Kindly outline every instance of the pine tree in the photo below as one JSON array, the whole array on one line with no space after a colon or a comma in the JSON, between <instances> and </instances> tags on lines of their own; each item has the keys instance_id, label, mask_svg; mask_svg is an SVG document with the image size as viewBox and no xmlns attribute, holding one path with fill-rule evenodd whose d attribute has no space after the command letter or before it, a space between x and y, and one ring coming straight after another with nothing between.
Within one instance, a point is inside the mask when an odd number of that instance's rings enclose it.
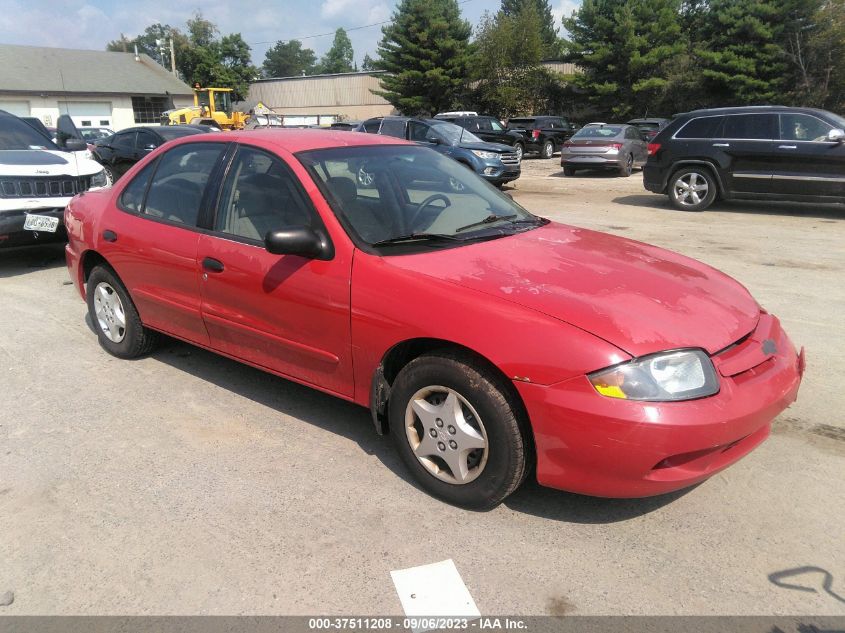
<instances>
[{"instance_id":1,"label":"pine tree","mask_svg":"<svg viewBox=\"0 0 845 633\"><path fill-rule=\"evenodd\" d=\"M561 50L560 41L558 37L558 31L549 0L502 0L501 7L501 12L508 17L516 17L525 6L532 5L540 20L538 26L543 44L542 58L547 59L555 59L560 56Z\"/></svg>"},{"instance_id":2,"label":"pine tree","mask_svg":"<svg viewBox=\"0 0 845 633\"><path fill-rule=\"evenodd\" d=\"M452 107L463 90L466 80L471 27L461 16L456 0L401 0L391 19L391 23L382 28L383 37L378 48L380 58L376 64L379 69L387 71L381 79L382 90L376 92L405 114L432 114Z\"/></svg>"},{"instance_id":3,"label":"pine tree","mask_svg":"<svg viewBox=\"0 0 845 633\"><path fill-rule=\"evenodd\" d=\"M377 70L377 65L376 61L371 58L368 54L365 54L364 58L362 62L361 69L363 71L370 71Z\"/></svg>"}]
</instances>

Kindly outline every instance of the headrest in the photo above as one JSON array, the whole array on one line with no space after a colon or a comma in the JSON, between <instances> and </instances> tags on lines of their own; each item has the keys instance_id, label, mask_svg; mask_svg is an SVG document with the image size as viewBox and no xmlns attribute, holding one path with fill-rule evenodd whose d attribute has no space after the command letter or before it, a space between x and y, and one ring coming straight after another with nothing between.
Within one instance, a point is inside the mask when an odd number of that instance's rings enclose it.
<instances>
[{"instance_id":1,"label":"headrest","mask_svg":"<svg viewBox=\"0 0 845 633\"><path fill-rule=\"evenodd\" d=\"M351 202L357 200L357 187L355 183L351 178L345 177L330 177L327 181L327 185L335 196L339 198L342 203Z\"/></svg>"}]
</instances>

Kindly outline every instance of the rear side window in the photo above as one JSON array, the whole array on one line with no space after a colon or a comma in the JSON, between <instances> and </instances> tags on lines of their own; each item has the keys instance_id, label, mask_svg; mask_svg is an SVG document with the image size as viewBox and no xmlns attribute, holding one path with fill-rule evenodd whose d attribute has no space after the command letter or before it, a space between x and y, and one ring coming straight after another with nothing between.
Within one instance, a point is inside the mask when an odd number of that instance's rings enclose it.
<instances>
[{"instance_id":1,"label":"rear side window","mask_svg":"<svg viewBox=\"0 0 845 633\"><path fill-rule=\"evenodd\" d=\"M710 117L704 117L692 119L677 132L675 137L685 139L706 139L719 137L724 117L720 116L714 116Z\"/></svg>"},{"instance_id":2,"label":"rear side window","mask_svg":"<svg viewBox=\"0 0 845 633\"><path fill-rule=\"evenodd\" d=\"M510 119L508 123L508 129L533 129L536 123L535 119L515 118L517 119Z\"/></svg>"},{"instance_id":3,"label":"rear side window","mask_svg":"<svg viewBox=\"0 0 845 633\"><path fill-rule=\"evenodd\" d=\"M162 156L150 186L143 213L154 217L189 226L196 226L203 194L211 173L225 146L221 143L192 143L178 146Z\"/></svg>"},{"instance_id":4,"label":"rear side window","mask_svg":"<svg viewBox=\"0 0 845 633\"><path fill-rule=\"evenodd\" d=\"M123 149L134 149L135 132L132 132L124 134L118 134L113 137L111 144L113 147Z\"/></svg>"},{"instance_id":5,"label":"rear side window","mask_svg":"<svg viewBox=\"0 0 845 633\"><path fill-rule=\"evenodd\" d=\"M368 133L377 133L381 124L381 119L374 119L367 121L363 124L364 131Z\"/></svg>"},{"instance_id":6,"label":"rear side window","mask_svg":"<svg viewBox=\"0 0 845 633\"><path fill-rule=\"evenodd\" d=\"M769 140L777 138L778 114L744 114L742 115L729 115L725 117L724 129L721 138L730 139Z\"/></svg>"},{"instance_id":7,"label":"rear side window","mask_svg":"<svg viewBox=\"0 0 845 633\"><path fill-rule=\"evenodd\" d=\"M134 213L141 213L143 209L143 202L146 191L157 161L153 161L142 169L133 179L124 190L119 198L118 205L121 209Z\"/></svg>"},{"instance_id":8,"label":"rear side window","mask_svg":"<svg viewBox=\"0 0 845 633\"><path fill-rule=\"evenodd\" d=\"M383 120L379 132L380 134L405 139L405 120Z\"/></svg>"}]
</instances>

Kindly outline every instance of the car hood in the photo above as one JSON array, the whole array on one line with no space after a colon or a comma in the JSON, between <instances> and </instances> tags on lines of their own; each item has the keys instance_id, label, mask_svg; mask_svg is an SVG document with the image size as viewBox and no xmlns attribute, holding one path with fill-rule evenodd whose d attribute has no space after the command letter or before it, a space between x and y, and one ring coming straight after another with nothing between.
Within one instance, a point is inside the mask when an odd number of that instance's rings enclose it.
<instances>
[{"instance_id":1,"label":"car hood","mask_svg":"<svg viewBox=\"0 0 845 633\"><path fill-rule=\"evenodd\" d=\"M508 153L514 151L513 147L504 144L481 142L463 142L458 144L457 146L465 149L487 151L499 153Z\"/></svg>"},{"instance_id":2,"label":"car hood","mask_svg":"<svg viewBox=\"0 0 845 633\"><path fill-rule=\"evenodd\" d=\"M566 322L602 338L635 357L670 349L689 347L703 348L712 354L732 344L754 329L759 318L759 306L742 285L726 275L698 261L652 246L603 233L551 223L543 227L506 237L455 248L384 258L392 265L443 280L516 303Z\"/></svg>"},{"instance_id":3,"label":"car hood","mask_svg":"<svg viewBox=\"0 0 845 633\"><path fill-rule=\"evenodd\" d=\"M49 150L4 150L0 151L0 175L7 176L83 176L92 175L102 170L100 165L86 156L89 152L85 151L75 152L65 152Z\"/></svg>"}]
</instances>

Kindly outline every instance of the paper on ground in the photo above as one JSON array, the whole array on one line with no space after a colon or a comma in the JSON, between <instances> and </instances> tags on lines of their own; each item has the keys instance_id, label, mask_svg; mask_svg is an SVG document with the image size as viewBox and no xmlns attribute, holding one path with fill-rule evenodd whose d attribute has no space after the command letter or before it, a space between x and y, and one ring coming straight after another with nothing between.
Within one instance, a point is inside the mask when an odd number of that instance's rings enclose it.
<instances>
[{"instance_id":1,"label":"paper on ground","mask_svg":"<svg viewBox=\"0 0 845 633\"><path fill-rule=\"evenodd\" d=\"M391 571L391 576L406 615L412 617L434 616L475 618L480 617L480 613L452 560L449 559L441 562L400 570ZM427 630L422 628L414 631Z\"/></svg>"}]
</instances>

